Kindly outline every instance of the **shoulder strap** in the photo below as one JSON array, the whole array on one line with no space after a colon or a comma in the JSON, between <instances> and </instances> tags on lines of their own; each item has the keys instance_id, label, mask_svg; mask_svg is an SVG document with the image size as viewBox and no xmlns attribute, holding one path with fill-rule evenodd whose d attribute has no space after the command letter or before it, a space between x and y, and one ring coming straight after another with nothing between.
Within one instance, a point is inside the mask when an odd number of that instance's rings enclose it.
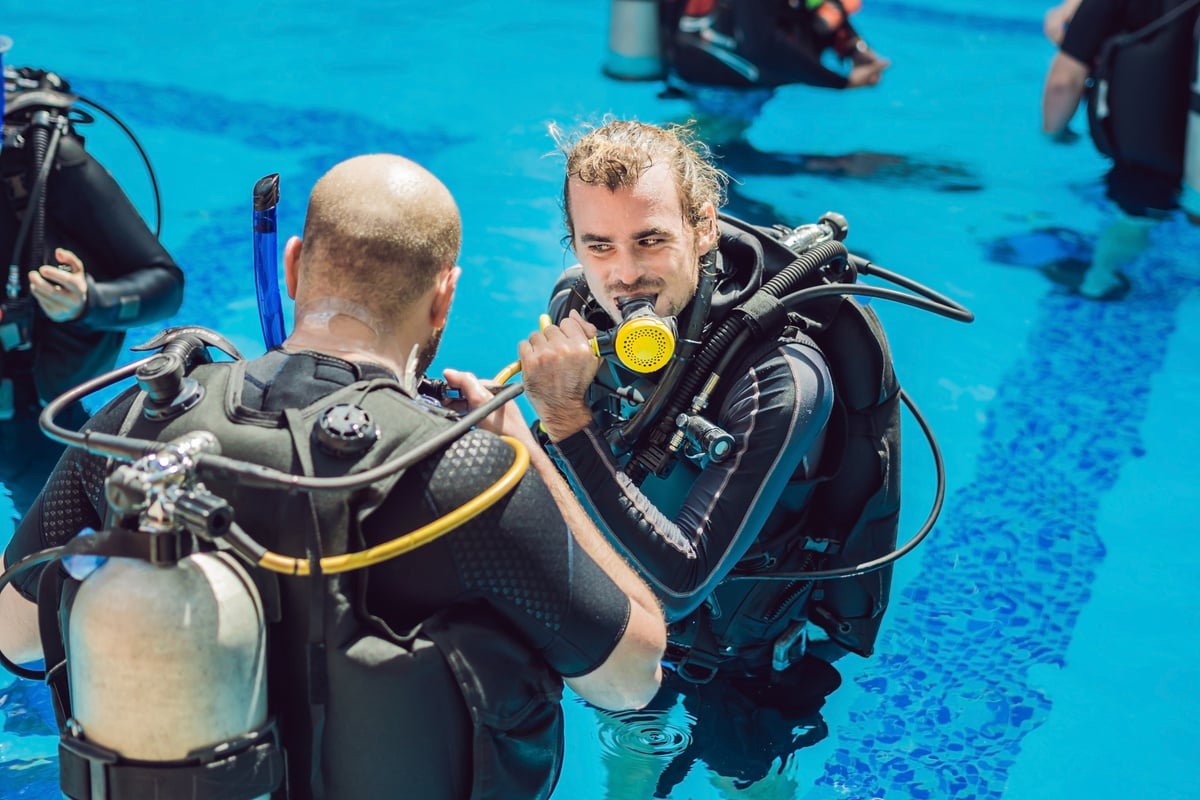
<instances>
[{"instance_id":1,"label":"shoulder strap","mask_svg":"<svg viewBox=\"0 0 1200 800\"><path fill-rule=\"evenodd\" d=\"M1192 10L1200 7L1200 0L1189 0L1165 13L1160 17L1147 25L1127 35L1128 40L1136 40L1151 35L1155 32L1169 25Z\"/></svg>"}]
</instances>

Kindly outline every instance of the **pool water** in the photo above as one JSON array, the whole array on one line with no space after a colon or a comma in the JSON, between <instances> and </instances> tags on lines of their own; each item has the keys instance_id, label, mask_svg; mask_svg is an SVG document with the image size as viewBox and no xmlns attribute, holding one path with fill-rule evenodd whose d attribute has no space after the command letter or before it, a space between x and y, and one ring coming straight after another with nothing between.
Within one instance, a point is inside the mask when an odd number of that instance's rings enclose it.
<instances>
[{"instance_id":1,"label":"pool water","mask_svg":"<svg viewBox=\"0 0 1200 800\"><path fill-rule=\"evenodd\" d=\"M978 317L971 326L873 300L888 330L900 379L929 419L944 453L948 480L945 506L935 532L897 567L892 603L874 657L839 661L843 681L811 728L794 732L803 746L764 778L739 787L715 773L678 708L650 727L604 725L574 697L567 697L567 760L554 798L649 797L657 775L672 763L671 798L1190 798L1198 797L1195 687L1200 684L1200 608L1192 584L1200 554L1195 536L1200 428L1189 419L1198 395L1200 231L1175 218L1155 229L1151 249L1128 270L1134 289L1122 303L1083 302L1046 278L1045 267L1069 272L1085 261L1107 212L1100 180L1105 164L1085 137L1074 146L1051 145L1038 132L1041 85L1053 51L1041 34L1041 1L915 0L866 3L857 26L893 64L876 89L848 92L786 86L769 102L747 135L752 148L726 156L735 178L731 207L765 224L811 222L830 209L848 217L851 249L965 303ZM573 260L561 245L560 170L545 125L598 119L604 113L661 122L687 115L685 103L658 98L658 83L623 83L604 78L609 4L532 0L518 4L268 1L211 6L63 1L44 9L5 13L0 27L16 41L6 63L52 67L129 123L152 158L164 199L163 240L189 276L184 306L172 324L203 323L218 328L250 357L262 351L251 273L251 191L258 177L281 174L280 240L299 231L307 191L324 169L352 154L387 150L412 157L439 175L459 199L465 224L464 277L438 363L492 375L515 358L517 342L533 328L554 277ZM57 798L56 733L43 687L0 675L0 798ZM149 184L136 152L113 125L100 122L87 140L148 215L153 212ZM906 424L904 535L921 524L936 489L917 426ZM157 326L131 333L130 344L148 339Z\"/></svg>"}]
</instances>

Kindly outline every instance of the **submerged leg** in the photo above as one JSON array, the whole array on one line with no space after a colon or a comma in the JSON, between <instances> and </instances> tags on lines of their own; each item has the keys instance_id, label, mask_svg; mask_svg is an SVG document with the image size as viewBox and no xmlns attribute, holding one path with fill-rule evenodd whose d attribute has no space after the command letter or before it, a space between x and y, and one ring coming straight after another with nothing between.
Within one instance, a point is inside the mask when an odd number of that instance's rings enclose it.
<instances>
[{"instance_id":1,"label":"submerged leg","mask_svg":"<svg viewBox=\"0 0 1200 800\"><path fill-rule=\"evenodd\" d=\"M1101 233L1094 248L1092 262L1079 287L1079 292L1082 296L1095 300L1116 300L1124 296L1130 288L1129 279L1120 271L1138 257L1147 247L1150 230L1158 221L1152 218L1130 215L1122 211L1117 211L1112 221Z\"/></svg>"}]
</instances>

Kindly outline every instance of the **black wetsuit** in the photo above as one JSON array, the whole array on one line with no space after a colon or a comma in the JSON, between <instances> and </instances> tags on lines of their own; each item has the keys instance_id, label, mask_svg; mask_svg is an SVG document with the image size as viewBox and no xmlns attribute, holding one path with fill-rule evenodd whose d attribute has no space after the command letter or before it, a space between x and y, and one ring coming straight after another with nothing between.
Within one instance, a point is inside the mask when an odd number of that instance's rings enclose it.
<instances>
[{"instance_id":1,"label":"black wetsuit","mask_svg":"<svg viewBox=\"0 0 1200 800\"><path fill-rule=\"evenodd\" d=\"M1069 24L1060 47L1062 52L1089 66L1094 64L1106 40L1115 35L1140 30L1186 0L1083 0ZM1182 181L1182 169L1166 172L1118 155L1106 178L1108 196L1127 213L1136 216L1153 215L1176 208ZM1163 83L1167 73L1178 76L1188 75L1194 63L1186 52L1179 51L1177 63L1162 65L1163 75L1145 76L1141 91L1152 107L1172 102L1163 98ZM1113 108L1114 125L1160 125L1164 123L1156 115L1117 119L1118 109ZM1182 124L1186 95L1185 91L1175 115L1180 126L1177 137L1182 142ZM1195 11L1177 24L1189 31L1197 16Z\"/></svg>"},{"instance_id":2,"label":"black wetsuit","mask_svg":"<svg viewBox=\"0 0 1200 800\"><path fill-rule=\"evenodd\" d=\"M457 686L438 674L402 691L420 695L425 711L407 718L393 712L386 685L364 690L339 680L340 661L331 659L327 741L339 731L351 733L324 749L329 798L376 797L388 786L400 796L447 798L484 797L537 797L553 786L561 760L562 737L558 677L588 673L604 662L623 634L631 611L627 597L577 544L540 479L530 471L503 501L442 537L397 558L350 574L344 590L362 627L387 642L400 641L420 623L448 609L475 627L446 622L437 646L455 650L463 668L479 679L487 724L501 731L481 746L468 709L472 687ZM476 496L494 480L488 472L512 462L511 446L490 433L474 430L406 471L381 502L360 491L347 503L380 502L361 524L362 546L378 545L431 522ZM286 355L277 349L248 364L237 415L262 420L285 409L310 408L343 386L392 376L381 368L309 353ZM104 460L71 448L22 523L5 555L10 564L27 553L64 542L85 526L99 527L103 511ZM305 728L308 709L303 703L304 623L309 591L305 580L282 578L284 624L268 626L268 637L275 637L269 668L273 711L285 729L294 797L305 797L309 764L305 737L288 737L288 726ZM269 549L304 557L303 534L289 528L288 508L297 493L231 488L239 523ZM109 404L88 423L97 430L116 431L132 401L127 394ZM505 785L519 758L540 765L530 784ZM360 665L355 682L368 683L398 660L376 658L377 667ZM425 403L402 400L409 418L441 414ZM505 657L505 663L472 663L474 649ZM353 714L338 704L340 696L364 711ZM32 573L18 587L31 600ZM346 642L328 641L331 654ZM382 418L380 428L400 423Z\"/></svg>"},{"instance_id":3,"label":"black wetsuit","mask_svg":"<svg viewBox=\"0 0 1200 800\"><path fill-rule=\"evenodd\" d=\"M767 776L796 751L823 739L827 729L818 712L826 696L841 684L834 666L808 654L781 673L771 670L771 641L744 630L735 635L746 648L701 684L682 677L675 640L706 624L714 606L735 613L722 599L729 585L717 586L737 564L759 568L769 548L777 557L789 541L798 544L813 484L808 480L817 469L834 400L832 382L824 356L810 345L787 339L751 348L749 357L731 367L711 420L734 437L734 457L701 467L682 460L665 481L650 475L639 487L625 474L623 460L615 458L604 436L616 386L636 377L611 364L604 365L588 397L595 417L587 428L547 448L601 529L653 588L673 624L663 687L650 705L630 721L630 738L654 727L657 716L666 730L680 723L673 711L679 703L687 710L688 743L666 763L653 797L667 797L698 759L741 789ZM739 234L722 221L722 242L716 265L721 272L709 318L714 326L761 285L763 266L726 244ZM552 317L561 318L577 267L561 278L551 306ZM607 768L614 774L626 769L618 750ZM735 581L731 587L735 596L755 581ZM627 767L639 775L646 767L640 761ZM804 595L793 613L804 617ZM649 397L650 385L638 386Z\"/></svg>"},{"instance_id":4,"label":"black wetsuit","mask_svg":"<svg viewBox=\"0 0 1200 800\"><path fill-rule=\"evenodd\" d=\"M76 252L85 266L88 286L86 308L80 320L53 323L35 304L31 349L0 352L0 374L13 382L14 400L12 419L0 421L0 481L11 490L18 515L28 507L63 449L42 435L35 422L43 404L70 388L113 367L127 330L166 318L179 311L185 277L115 180L84 148L79 138L64 135L46 185L45 252L37 264L55 263L54 249L59 246ZM32 185L27 150L6 146L0 154L0 165L5 181L5 198L0 201L0 250L8 266L21 222L18 214ZM75 408L69 422L82 423L82 408ZM25 283L25 259L20 280Z\"/></svg>"},{"instance_id":5,"label":"black wetsuit","mask_svg":"<svg viewBox=\"0 0 1200 800\"><path fill-rule=\"evenodd\" d=\"M823 30L812 11L804 3L796 7L785 0L717 0L711 3L686 4L684 0L665 0L662 14L664 26L668 27L665 47L672 74L689 84L708 86L772 88L790 84L802 84L835 89L846 89L849 77L825 66L822 61L822 54L831 48L846 58L858 36L847 19L834 31Z\"/></svg>"},{"instance_id":6,"label":"black wetsuit","mask_svg":"<svg viewBox=\"0 0 1200 800\"><path fill-rule=\"evenodd\" d=\"M758 351L755 358L732 369L719 407L711 410L712 420L734 438L733 457L701 467L682 461L664 482L650 476L640 487L629 479L606 441L603 428L617 385L602 368L589 400L595 414L592 425L548 448L589 511L615 546L622 550L657 593L669 620L679 620L697 609L756 541L795 525L811 486L792 483L810 477L820 459L825 427L833 405L832 383L822 353L807 344L788 341ZM759 286L753 277L762 264L736 263L719 253L717 266L722 272L710 321L714 322Z\"/></svg>"}]
</instances>

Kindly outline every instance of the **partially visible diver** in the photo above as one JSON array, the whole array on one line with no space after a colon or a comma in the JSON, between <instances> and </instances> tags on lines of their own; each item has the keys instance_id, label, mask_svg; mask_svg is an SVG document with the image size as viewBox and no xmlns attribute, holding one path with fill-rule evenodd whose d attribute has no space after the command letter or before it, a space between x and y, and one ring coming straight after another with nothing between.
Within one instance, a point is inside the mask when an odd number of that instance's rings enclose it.
<instances>
[{"instance_id":1,"label":"partially visible diver","mask_svg":"<svg viewBox=\"0 0 1200 800\"><path fill-rule=\"evenodd\" d=\"M42 405L65 390L113 367L128 330L170 317L181 308L185 276L110 173L86 149L79 127L93 118L76 104L81 99L61 76L41 69L4 67L5 98L0 166L4 195L0 212L0 250L5 256L4 292L0 309L0 482L10 490L18 517L26 511L63 451L61 444L48 440L36 426ZM81 405L67 411L76 427L86 418Z\"/></svg>"},{"instance_id":2,"label":"partially visible diver","mask_svg":"<svg viewBox=\"0 0 1200 800\"><path fill-rule=\"evenodd\" d=\"M841 681L832 663L848 652L870 656L888 604L900 506L900 392L883 330L873 312L846 295L876 288L848 286L868 264L845 250L846 221L832 212L814 226L766 228L718 213L726 179L690 128L611 119L571 134L551 128L566 161L562 200L568 240L579 264L566 270L552 291L547 324L519 346L525 388L544 445L605 535L650 584L669 619L667 679L652 708L711 707L703 698L725 694L742 699L702 725L732 752L753 752L727 777L766 776L773 763L814 738L777 735L789 719L808 730L826 697ZM610 770L610 797L647 796L646 787L629 787L638 770ZM784 714L779 726L757 725L758 712ZM970 314L959 307L950 316L969 321Z\"/></svg>"},{"instance_id":3,"label":"partially visible diver","mask_svg":"<svg viewBox=\"0 0 1200 800\"><path fill-rule=\"evenodd\" d=\"M830 89L849 89L877 86L890 62L871 48L850 22L850 16L862 7L857 0L660 0L660 32L668 86L665 96L685 97L690 101L705 141L713 147L740 140L779 86L801 84ZM834 70L825 64L826 52L850 66L847 70Z\"/></svg>"},{"instance_id":4,"label":"partially visible diver","mask_svg":"<svg viewBox=\"0 0 1200 800\"><path fill-rule=\"evenodd\" d=\"M1082 0L1075 8L1047 74L1042 95L1042 131L1054 141L1070 145L1078 138L1068 127L1082 99L1088 98L1089 131L1099 152L1113 160L1104 178L1106 194L1114 206L1095 244L1091 265L1073 288L1080 296L1097 301L1119 300L1129 292L1132 283L1123 271L1147 249L1153 227L1179 208L1186 158L1200 159L1200 145L1187 151L1186 134L1196 54L1196 28L1200 4L1194 0Z\"/></svg>"},{"instance_id":5,"label":"partially visible diver","mask_svg":"<svg viewBox=\"0 0 1200 800\"><path fill-rule=\"evenodd\" d=\"M303 233L284 246L284 274L295 308L295 328L281 346L251 360L217 361L206 354L223 340L201 328L171 328L155 340L161 351L137 369L138 382L90 418L85 441L184 442L210 437L220 444L214 472L174 496L176 516L211 529L227 508L224 528L247 533L254 545L228 538L240 555L249 549L267 569L251 570L265 619L266 717L249 720L249 734L220 736L165 763L107 752L93 708L100 697L141 719L121 732L141 746L154 735L159 681L121 697L118 670L85 669L92 649L126 648L146 609L135 606L107 621L93 610L105 583L87 593L114 558L78 583L49 569L20 571L0 593L0 647L11 661L40 655L36 615L66 618L69 692L58 690L64 792L71 798L88 797L88 780L106 780L111 797L186 796L195 800L418 797L426 799L545 798L557 782L564 745L560 700L563 681L589 702L608 709L632 709L648 703L659 686L666 631L656 599L599 534L528 430L507 440L492 431L512 428L513 402L490 409L494 394L471 373L446 369L445 383L462 394L465 418L419 394L418 387L437 350L459 278L460 216L449 190L431 173L401 156L377 154L351 158L327 171L311 192ZM190 456L163 443L163 452L113 471L102 456L73 446L64 456L3 556L8 566L58 545L85 548L101 537L120 543L120 520L150 481L170 479L169 463L188 465ZM197 704L196 726L218 716L234 685L215 680L174 694ZM454 527L386 561L371 556L449 519ZM58 686L63 646L50 625L40 637L52 686ZM532 468L481 510L463 511L520 468L525 450ZM170 495L159 503L141 503L141 532L154 532ZM158 652L151 647L115 656L135 671ZM162 638L208 630L199 618ZM218 644L202 641L193 658L201 663ZM160 678L165 686L188 665L175 663ZM488 415L447 440L474 413ZM227 505L202 505L202 496L223 498ZM397 457L413 463L389 469Z\"/></svg>"},{"instance_id":6,"label":"partially visible diver","mask_svg":"<svg viewBox=\"0 0 1200 800\"><path fill-rule=\"evenodd\" d=\"M833 179L861 179L927 187L935 191L977 191L980 181L960 164L919 159L908 155L866 151L797 153L762 150L748 140L749 130L781 86L802 85L838 90L877 86L891 62L870 47L850 20L862 7L856 0L659 0L659 27L666 86L660 97L685 100L689 109L675 119L694 121L699 137L710 147L726 172L736 175L810 174ZM728 186L727 212L749 219L787 216L746 195L735 181Z\"/></svg>"}]
</instances>

